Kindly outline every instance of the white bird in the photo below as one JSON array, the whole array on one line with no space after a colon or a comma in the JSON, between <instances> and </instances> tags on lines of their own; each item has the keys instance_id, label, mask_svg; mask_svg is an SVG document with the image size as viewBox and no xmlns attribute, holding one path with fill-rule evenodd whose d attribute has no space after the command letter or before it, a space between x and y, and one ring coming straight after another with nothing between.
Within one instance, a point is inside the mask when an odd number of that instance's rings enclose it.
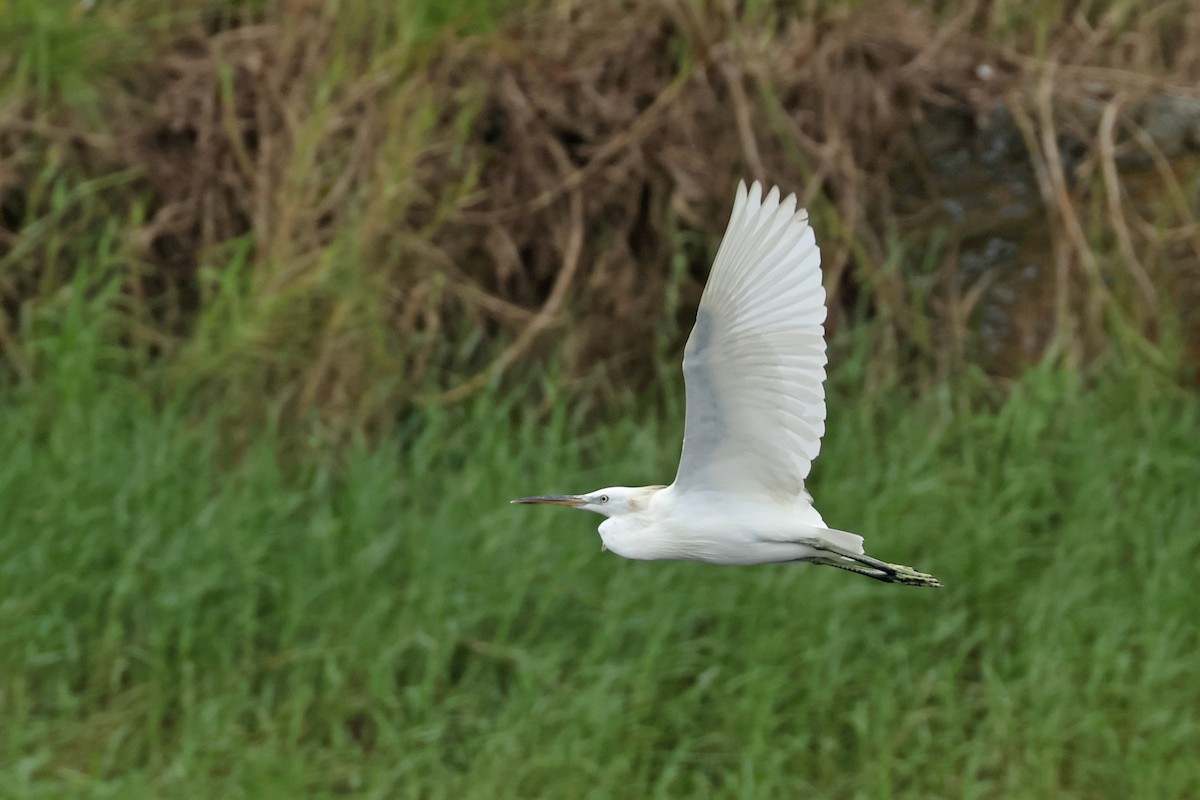
<instances>
[{"instance_id":1,"label":"white bird","mask_svg":"<svg viewBox=\"0 0 1200 800\"><path fill-rule=\"evenodd\" d=\"M608 518L598 526L604 548L628 559L679 559L729 565L804 562L833 566L885 582L935 587L942 585L934 576L865 555L862 536L827 527L804 485L824 433L826 413L823 385L827 360L823 326L827 314L818 247L806 213L791 194L781 201L778 187L764 197L758 181L748 190L742 181L685 349L686 417L684 443L677 475L671 486L607 487L586 494L523 497L513 503L562 505L595 512Z\"/></svg>"}]
</instances>

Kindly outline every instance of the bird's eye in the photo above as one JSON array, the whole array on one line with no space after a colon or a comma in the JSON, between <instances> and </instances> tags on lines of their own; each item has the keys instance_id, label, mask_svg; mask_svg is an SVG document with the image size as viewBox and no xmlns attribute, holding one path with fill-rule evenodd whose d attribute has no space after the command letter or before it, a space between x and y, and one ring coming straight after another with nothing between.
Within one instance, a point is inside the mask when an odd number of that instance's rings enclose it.
<instances>
[{"instance_id":1,"label":"bird's eye","mask_svg":"<svg viewBox=\"0 0 1200 800\"><path fill-rule=\"evenodd\" d=\"M598 502L602 504L605 503L609 502L609 497L606 495L602 495L598 498Z\"/></svg>"}]
</instances>

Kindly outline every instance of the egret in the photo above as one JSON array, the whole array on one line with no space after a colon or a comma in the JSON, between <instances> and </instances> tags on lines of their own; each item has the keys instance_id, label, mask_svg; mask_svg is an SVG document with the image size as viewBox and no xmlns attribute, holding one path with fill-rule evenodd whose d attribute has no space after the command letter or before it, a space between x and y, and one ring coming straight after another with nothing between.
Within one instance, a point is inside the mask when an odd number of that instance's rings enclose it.
<instances>
[{"instance_id":1,"label":"egret","mask_svg":"<svg viewBox=\"0 0 1200 800\"><path fill-rule=\"evenodd\" d=\"M626 558L644 560L675 559L727 565L804 562L835 567L889 583L936 587L942 584L931 575L865 555L862 536L827 527L804 484L819 450L827 418L823 385L827 360L823 326L827 314L818 247L806 213L792 194L782 200L777 186L764 197L761 184L740 182L726 233L719 247L684 354L686 417L681 459L674 482L670 486L608 487L585 494L522 497L512 503L561 505L590 511L607 517L598 527L604 549Z\"/></svg>"}]
</instances>

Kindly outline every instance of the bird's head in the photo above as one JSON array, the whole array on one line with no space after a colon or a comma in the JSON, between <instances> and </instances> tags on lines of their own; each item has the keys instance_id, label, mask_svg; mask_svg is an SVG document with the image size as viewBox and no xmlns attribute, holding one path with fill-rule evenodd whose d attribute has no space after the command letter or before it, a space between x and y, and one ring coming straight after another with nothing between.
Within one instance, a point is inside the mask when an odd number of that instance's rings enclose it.
<instances>
[{"instance_id":1,"label":"bird's head","mask_svg":"<svg viewBox=\"0 0 1200 800\"><path fill-rule=\"evenodd\" d=\"M566 506L594 512L609 517L639 512L644 509L652 496L663 488L663 486L649 486L645 487L611 487L599 489L589 493L577 495L557 495L524 497L510 501L519 504L542 504Z\"/></svg>"}]
</instances>

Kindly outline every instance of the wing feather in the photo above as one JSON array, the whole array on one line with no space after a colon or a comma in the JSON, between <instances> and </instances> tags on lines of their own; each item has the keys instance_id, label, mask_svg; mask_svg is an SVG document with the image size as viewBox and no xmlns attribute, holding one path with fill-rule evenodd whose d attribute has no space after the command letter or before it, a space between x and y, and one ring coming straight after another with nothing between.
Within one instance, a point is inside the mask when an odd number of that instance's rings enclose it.
<instances>
[{"instance_id":1,"label":"wing feather","mask_svg":"<svg viewBox=\"0 0 1200 800\"><path fill-rule=\"evenodd\" d=\"M721 243L685 350L684 367L687 397L687 415L682 456L675 484L680 490L737 491L786 498L802 496L811 464L818 454L827 416L823 385L827 360L823 326L826 317L825 294L821 279L819 251L805 211L798 210L794 194L782 200L776 187L765 196L757 181L749 189L740 183L727 231Z\"/></svg>"}]
</instances>

